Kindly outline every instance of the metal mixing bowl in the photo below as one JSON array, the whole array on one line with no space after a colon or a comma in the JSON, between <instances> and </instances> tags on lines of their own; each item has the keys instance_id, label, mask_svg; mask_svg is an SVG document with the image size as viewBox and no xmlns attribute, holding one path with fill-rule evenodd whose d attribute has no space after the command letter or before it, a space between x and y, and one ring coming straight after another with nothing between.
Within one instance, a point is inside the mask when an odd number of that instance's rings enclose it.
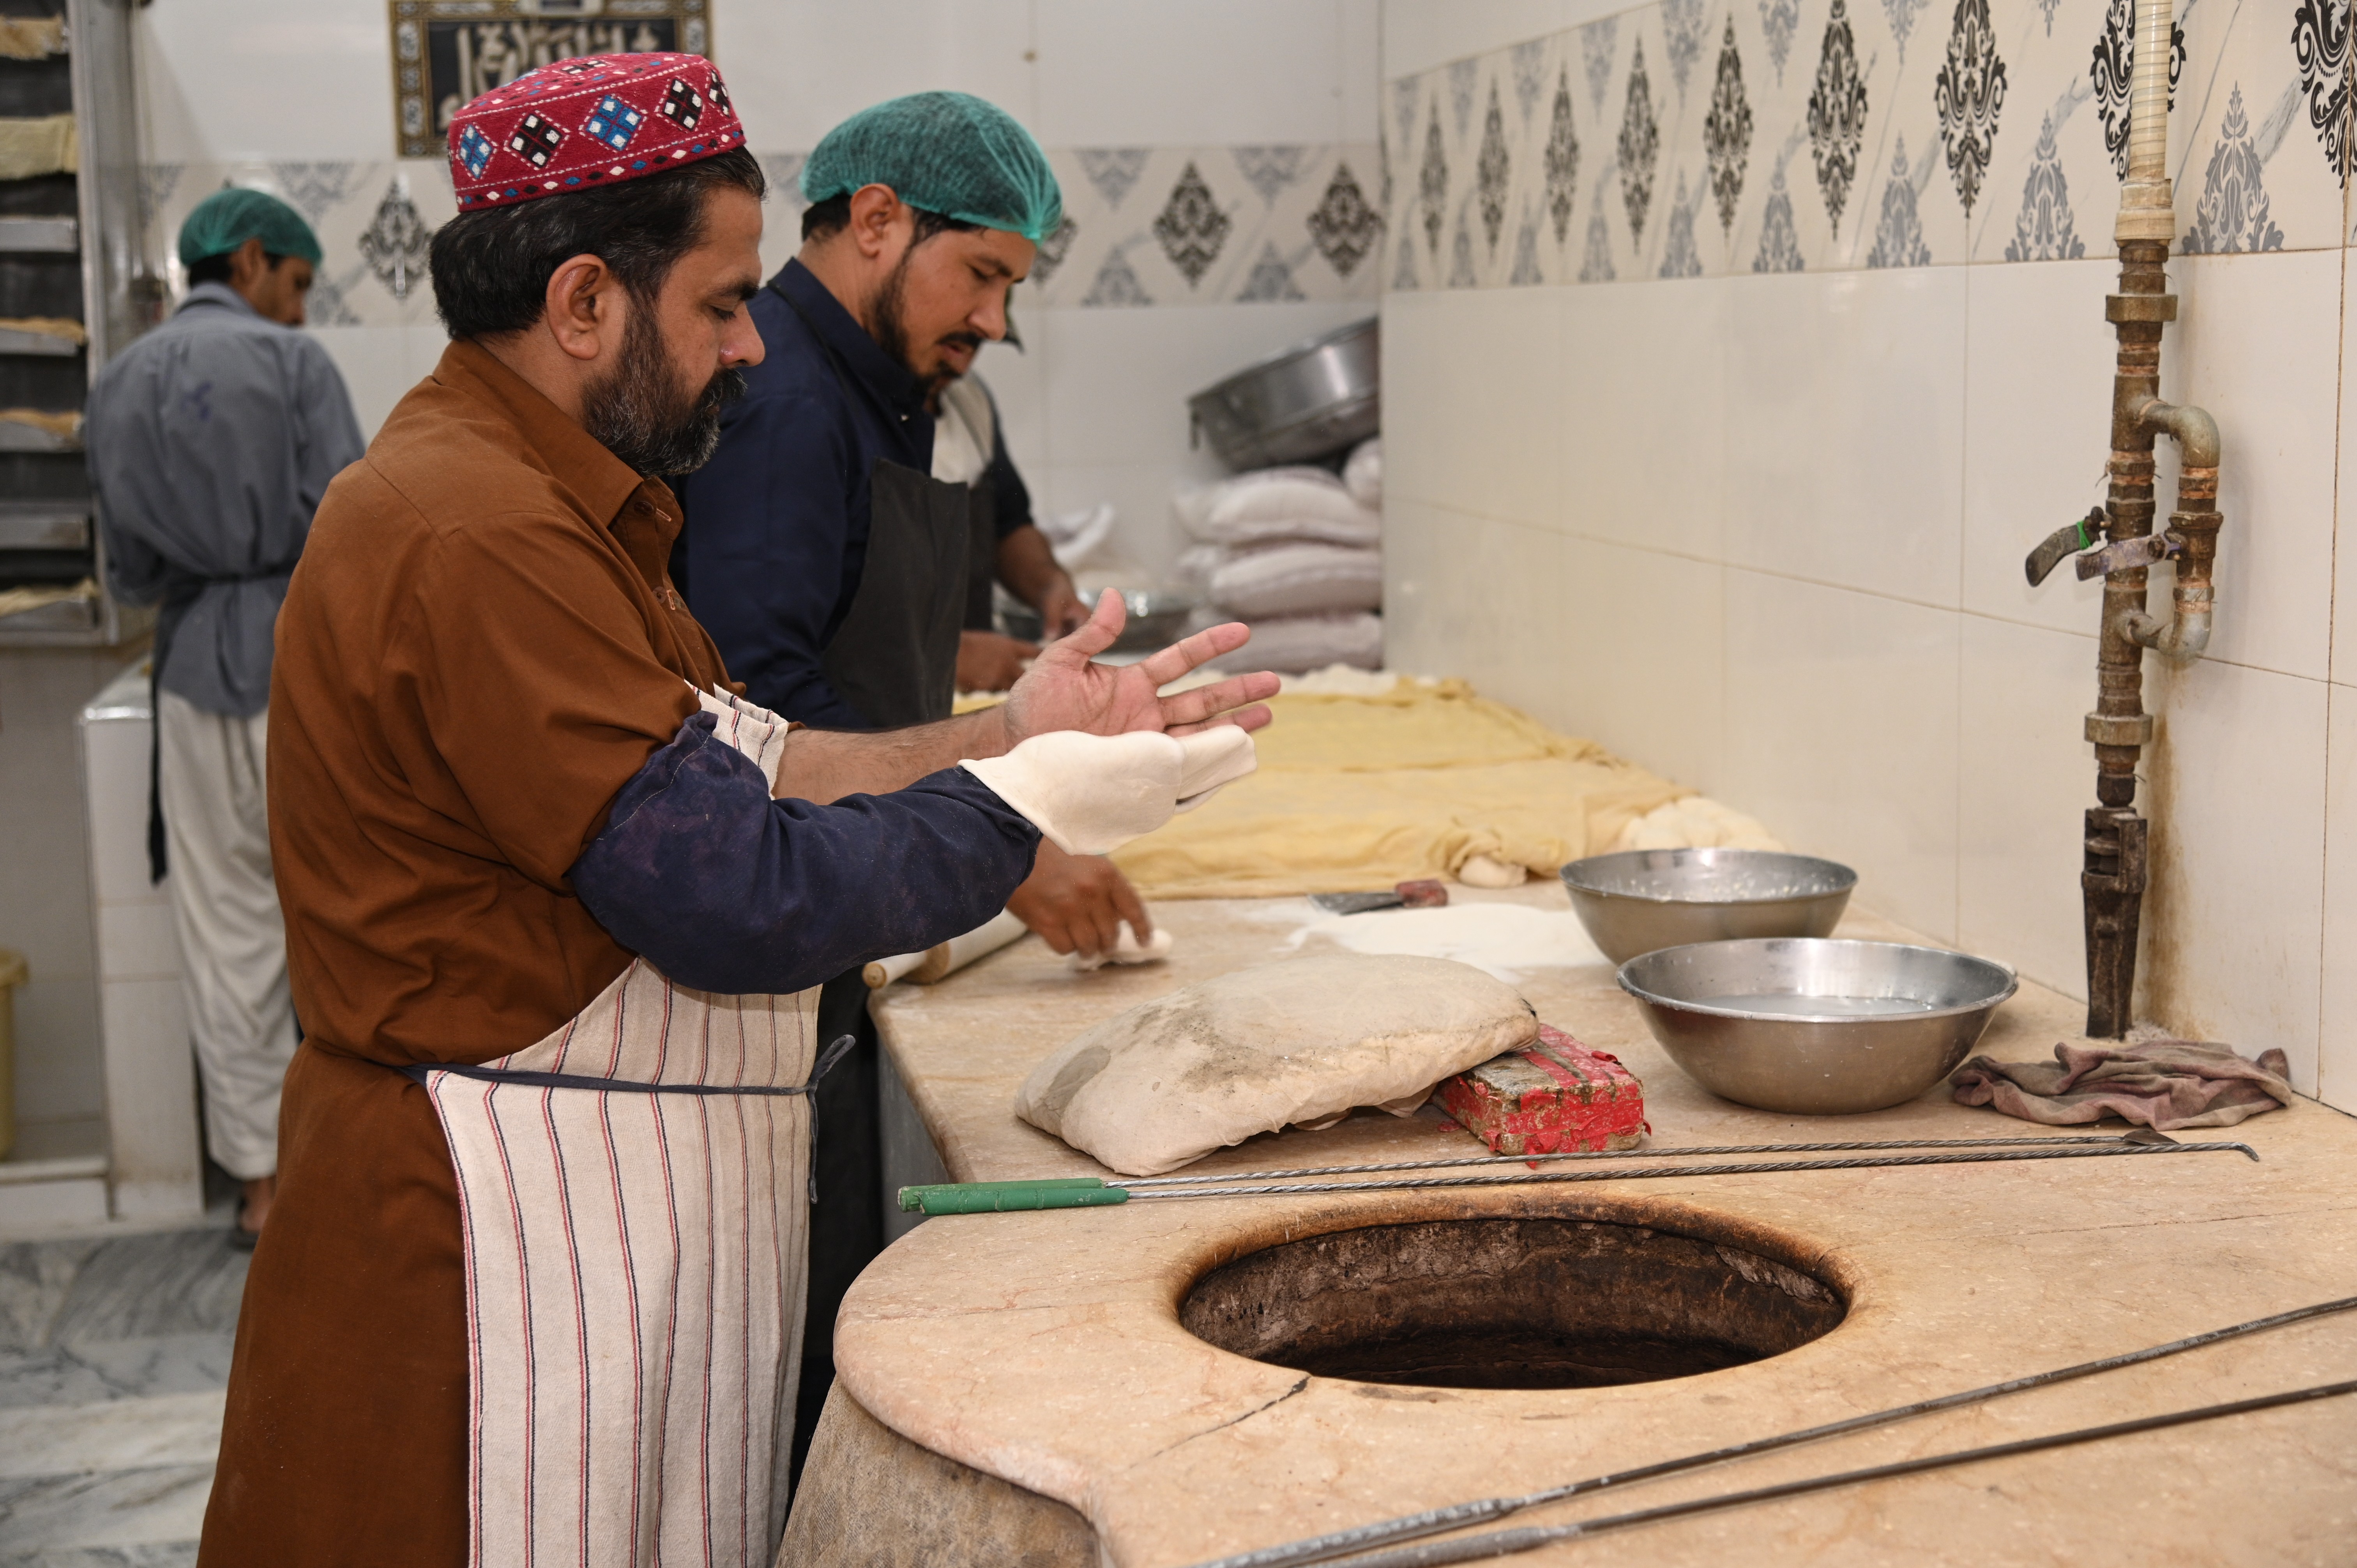
<instances>
[{"instance_id":1,"label":"metal mixing bowl","mask_svg":"<svg viewBox=\"0 0 2357 1568\"><path fill-rule=\"evenodd\" d=\"M1606 957L1617 964L1657 949L1705 941L1768 937L1824 937L1834 931L1857 879L1855 871L1835 863L1798 854L1724 848L1631 851L1590 857L1566 865L1559 873L1581 922Z\"/></svg>"},{"instance_id":2,"label":"metal mixing bowl","mask_svg":"<svg viewBox=\"0 0 2357 1568\"><path fill-rule=\"evenodd\" d=\"M1618 982L1641 1005L1652 1031L1676 1064L1715 1095L1758 1109L1800 1114L1846 1114L1883 1109L1910 1100L1954 1070L1982 1035L1995 1011L2018 987L2012 971L1994 961L1948 950L1897 944L1815 939L1769 939L1702 943L1650 951L1621 965Z\"/></svg>"},{"instance_id":3,"label":"metal mixing bowl","mask_svg":"<svg viewBox=\"0 0 2357 1568\"><path fill-rule=\"evenodd\" d=\"M1370 317L1260 360L1187 400L1192 424L1231 467L1240 470L1318 460L1376 434L1380 424L1380 325Z\"/></svg>"}]
</instances>

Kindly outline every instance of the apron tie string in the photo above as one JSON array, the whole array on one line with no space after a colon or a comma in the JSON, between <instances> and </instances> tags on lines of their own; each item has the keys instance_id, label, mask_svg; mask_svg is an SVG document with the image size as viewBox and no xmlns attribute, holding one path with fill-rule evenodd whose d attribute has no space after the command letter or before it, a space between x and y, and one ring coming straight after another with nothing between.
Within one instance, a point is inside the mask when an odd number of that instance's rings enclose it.
<instances>
[{"instance_id":1,"label":"apron tie string","mask_svg":"<svg viewBox=\"0 0 2357 1568\"><path fill-rule=\"evenodd\" d=\"M599 1077L434 1063L404 1065L394 1069L425 1087L431 1073L447 1073L476 1080L551 1089L570 1089L615 1093L680 1094L700 1096L799 1096L810 1094L855 1046L855 1036L845 1033L831 1042L820 1057L809 1081L794 1086L718 1086L699 1084L636 1082Z\"/></svg>"}]
</instances>

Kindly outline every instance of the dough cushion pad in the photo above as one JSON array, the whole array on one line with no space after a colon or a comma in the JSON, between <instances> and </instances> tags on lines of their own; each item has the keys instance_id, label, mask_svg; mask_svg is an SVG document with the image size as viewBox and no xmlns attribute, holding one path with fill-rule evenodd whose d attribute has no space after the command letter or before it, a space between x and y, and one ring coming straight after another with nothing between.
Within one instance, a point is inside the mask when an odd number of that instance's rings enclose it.
<instances>
[{"instance_id":1,"label":"dough cushion pad","mask_svg":"<svg viewBox=\"0 0 2357 1568\"><path fill-rule=\"evenodd\" d=\"M1243 970L1189 985L1106 1020L1072 1039L1033 1069L1015 1098L1017 1116L1125 1175L1165 1173L1260 1133L1333 1118L1355 1107L1422 1099L1432 1084L1537 1039L1539 1026L1532 1008L1512 988L1472 966L1447 959L1323 953Z\"/></svg>"}]
</instances>

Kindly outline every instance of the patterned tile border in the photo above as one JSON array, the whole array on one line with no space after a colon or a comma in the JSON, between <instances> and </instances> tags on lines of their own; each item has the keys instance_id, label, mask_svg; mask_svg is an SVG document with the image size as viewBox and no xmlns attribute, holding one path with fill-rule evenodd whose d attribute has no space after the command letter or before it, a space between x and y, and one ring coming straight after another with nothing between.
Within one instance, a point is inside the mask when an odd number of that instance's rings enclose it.
<instances>
[{"instance_id":1,"label":"patterned tile border","mask_svg":"<svg viewBox=\"0 0 2357 1568\"><path fill-rule=\"evenodd\" d=\"M1386 204L1380 149L1375 144L1063 149L1049 154L1065 192L1066 223L1046 242L1025 291L1029 307L1123 308L1214 304L1376 299ZM170 252L181 221L200 199L227 183L268 189L297 206L317 229L327 258L313 288L310 317L317 326L416 326L434 320L424 258L433 230L456 212L445 165L433 159L363 162L154 164L141 169L149 263L177 280ZM802 209L794 185L804 154L760 154L773 188L771 224L790 228Z\"/></svg>"},{"instance_id":2,"label":"patterned tile border","mask_svg":"<svg viewBox=\"0 0 2357 1568\"><path fill-rule=\"evenodd\" d=\"M1398 220L1384 235L1382 276L1385 289L1484 287L2107 256L2125 145L2131 0L1657 0L1606 18L1387 82L1382 96L1382 164ZM2353 238L2340 167L2351 136L2352 21L2346 0L2187 0L2179 5L2171 136L2181 253L2332 248Z\"/></svg>"}]
</instances>

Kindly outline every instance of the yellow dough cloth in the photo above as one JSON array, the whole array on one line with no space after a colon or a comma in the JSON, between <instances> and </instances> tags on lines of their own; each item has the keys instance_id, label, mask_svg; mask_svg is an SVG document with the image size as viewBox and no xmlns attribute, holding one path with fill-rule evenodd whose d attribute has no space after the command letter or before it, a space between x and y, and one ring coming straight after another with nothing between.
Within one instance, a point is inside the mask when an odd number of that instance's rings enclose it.
<instances>
[{"instance_id":1,"label":"yellow dough cloth","mask_svg":"<svg viewBox=\"0 0 2357 1568\"><path fill-rule=\"evenodd\" d=\"M1630 822L1693 792L1609 754L1593 742L1560 736L1511 707L1480 697L1461 680L1427 683L1404 680L1380 696L1288 693L1271 700L1275 722L1257 733L1258 771L1228 786L1218 798L1116 852L1112 858L1147 897L1260 897L1386 888L1404 879L1457 875L1476 855L1548 875L1567 861L1609 850Z\"/></svg>"}]
</instances>

